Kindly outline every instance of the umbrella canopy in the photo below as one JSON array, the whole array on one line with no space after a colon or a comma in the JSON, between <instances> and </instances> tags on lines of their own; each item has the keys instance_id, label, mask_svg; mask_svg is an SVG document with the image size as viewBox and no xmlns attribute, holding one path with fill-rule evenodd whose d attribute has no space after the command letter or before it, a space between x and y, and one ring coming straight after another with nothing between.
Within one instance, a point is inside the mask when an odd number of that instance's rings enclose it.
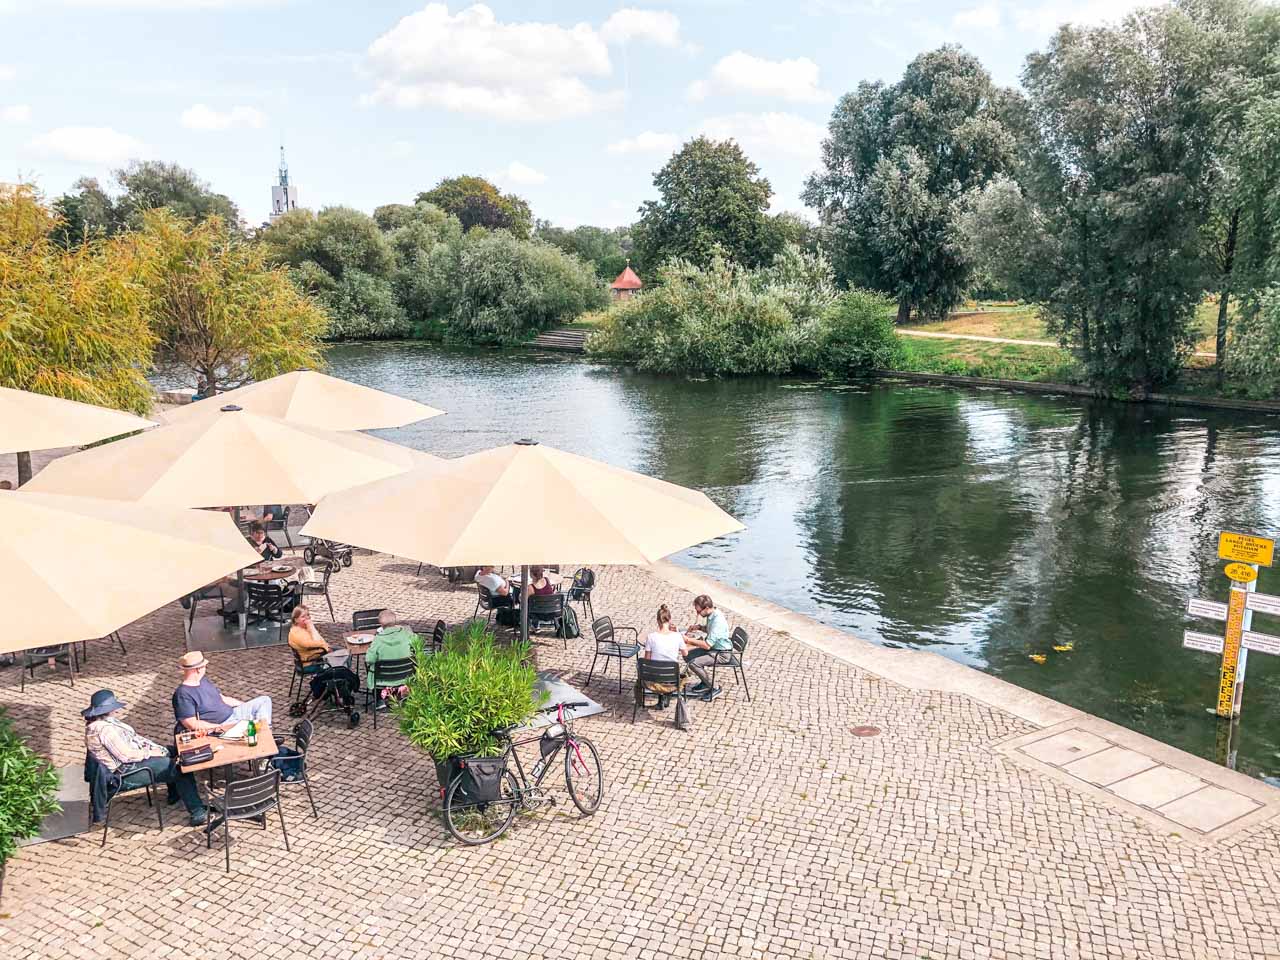
<instances>
[{"instance_id":1,"label":"umbrella canopy","mask_svg":"<svg viewBox=\"0 0 1280 960\"><path fill-rule=\"evenodd\" d=\"M143 434L54 460L23 489L185 507L232 506L273 503L313 503L332 491L386 477L436 459L430 455L359 433L322 430L254 414L230 404L217 414L154 429Z\"/></svg>"},{"instance_id":2,"label":"umbrella canopy","mask_svg":"<svg viewBox=\"0 0 1280 960\"><path fill-rule=\"evenodd\" d=\"M21 491L0 493L0 609L5 610L5 630L0 633L0 652L102 637L170 602L260 558L225 514Z\"/></svg>"},{"instance_id":3,"label":"umbrella canopy","mask_svg":"<svg viewBox=\"0 0 1280 960\"><path fill-rule=\"evenodd\" d=\"M165 413L166 423L179 423L206 416L217 416L222 406L232 402L250 412L279 418L294 423L340 431L398 427L440 415L442 411L412 400L312 371L304 370L284 374L237 389L231 393L207 398Z\"/></svg>"},{"instance_id":4,"label":"umbrella canopy","mask_svg":"<svg viewBox=\"0 0 1280 960\"><path fill-rule=\"evenodd\" d=\"M69 446L79 446L153 426L153 422L125 412L0 386L0 453L15 453Z\"/></svg>"},{"instance_id":5,"label":"umbrella canopy","mask_svg":"<svg viewBox=\"0 0 1280 960\"><path fill-rule=\"evenodd\" d=\"M562 561L609 564L646 564L703 541L745 528L700 492L542 445L522 442L452 460L445 460L325 497L302 533L347 542L436 565L527 564Z\"/></svg>"}]
</instances>

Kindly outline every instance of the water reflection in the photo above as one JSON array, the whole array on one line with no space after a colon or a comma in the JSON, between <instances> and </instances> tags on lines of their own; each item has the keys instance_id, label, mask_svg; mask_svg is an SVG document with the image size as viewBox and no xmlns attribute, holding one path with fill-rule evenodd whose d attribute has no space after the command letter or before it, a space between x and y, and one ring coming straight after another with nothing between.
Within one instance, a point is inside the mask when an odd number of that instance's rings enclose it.
<instances>
[{"instance_id":1,"label":"water reflection","mask_svg":"<svg viewBox=\"0 0 1280 960\"><path fill-rule=\"evenodd\" d=\"M449 415L383 435L445 456L459 455L526 436L703 490L749 526L743 533L681 553L678 561L875 641L925 646L1205 756L1214 753L1215 725L1205 710L1216 698L1216 659L1180 648L1188 594L1224 599L1227 585L1213 551L1218 530L1280 531L1280 418L1082 401L1078 399L886 384L835 388L778 380L700 381L650 377L556 356L445 350L414 344L339 347L329 354L333 373L437 405ZM1256 775L1280 775L1280 658L1256 655L1250 660L1239 746L1239 767ZM1280 593L1280 574L1264 570L1258 589ZM1260 620L1254 628L1280 634L1280 623Z\"/></svg>"}]
</instances>

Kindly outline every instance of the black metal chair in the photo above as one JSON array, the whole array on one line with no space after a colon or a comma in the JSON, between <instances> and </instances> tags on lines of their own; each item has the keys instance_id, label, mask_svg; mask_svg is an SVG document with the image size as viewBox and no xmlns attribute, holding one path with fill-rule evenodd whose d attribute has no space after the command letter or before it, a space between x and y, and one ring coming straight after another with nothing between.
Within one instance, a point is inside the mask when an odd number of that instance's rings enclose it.
<instances>
[{"instance_id":1,"label":"black metal chair","mask_svg":"<svg viewBox=\"0 0 1280 960\"><path fill-rule=\"evenodd\" d=\"M353 631L364 631L372 629L376 629L379 625L379 615L383 612L385 608L377 608L355 611L352 616L352 627Z\"/></svg>"},{"instance_id":2,"label":"black metal chair","mask_svg":"<svg viewBox=\"0 0 1280 960\"><path fill-rule=\"evenodd\" d=\"M740 627L733 629L730 640L733 647L729 650L711 651L711 664L712 686L716 687L716 669L722 665L732 669L743 688L750 703L751 697L745 673L744 657L749 638L745 630ZM700 664L705 664L708 658L702 656Z\"/></svg>"},{"instance_id":3,"label":"black metal chair","mask_svg":"<svg viewBox=\"0 0 1280 960\"><path fill-rule=\"evenodd\" d=\"M528 610L528 624L530 633L534 633L542 627L551 626L558 629L563 621L566 598L564 593L555 593L542 595L532 595L527 598ZM567 651L567 637L564 642Z\"/></svg>"},{"instance_id":4,"label":"black metal chair","mask_svg":"<svg viewBox=\"0 0 1280 960\"><path fill-rule=\"evenodd\" d=\"M290 647L294 664L289 694L289 699L297 704L304 700L303 694L307 683L308 678L322 673L329 666L322 658L310 663L304 663L297 651ZM294 690L296 684L297 690L296 696Z\"/></svg>"},{"instance_id":5,"label":"black metal chair","mask_svg":"<svg viewBox=\"0 0 1280 960\"><path fill-rule=\"evenodd\" d=\"M336 621L329 591L330 579L337 565L336 562L323 558L317 558L314 567L322 569L322 578L318 581L301 581L301 596L304 603L309 596L323 596L326 600L330 613L331 621Z\"/></svg>"},{"instance_id":6,"label":"black metal chair","mask_svg":"<svg viewBox=\"0 0 1280 960\"><path fill-rule=\"evenodd\" d=\"M576 571L567 594L567 601L581 603L585 619L593 623L595 619L591 596L596 580L594 572L589 568L583 567Z\"/></svg>"},{"instance_id":7,"label":"black metal chair","mask_svg":"<svg viewBox=\"0 0 1280 960\"><path fill-rule=\"evenodd\" d=\"M163 805L153 793L152 788L158 786L154 772L148 767L139 767L121 774L108 771L90 754L86 753L84 777L90 786L91 797L89 819L92 827L93 795L94 790L105 790L105 797L99 797L105 808L101 846L105 846L110 820L111 806L115 799L124 794L145 789L148 803L156 811L159 829L163 830Z\"/></svg>"},{"instance_id":8,"label":"black metal chair","mask_svg":"<svg viewBox=\"0 0 1280 960\"><path fill-rule=\"evenodd\" d=\"M412 657L394 660L375 661L371 668L371 681L366 690L366 708L372 712L374 729L377 729L378 706L381 699L381 690L398 686L407 682L414 673L416 666Z\"/></svg>"},{"instance_id":9,"label":"black metal chair","mask_svg":"<svg viewBox=\"0 0 1280 960\"><path fill-rule=\"evenodd\" d=\"M279 794L280 770L273 768L268 772L242 779L230 780L221 796L212 796L209 801L210 819L205 829L207 849L211 847L212 833L220 824L223 828L226 863L226 872L230 872L230 851L229 824L231 820L261 819L263 829L266 829L266 815L273 807L279 815L287 853L290 848Z\"/></svg>"},{"instance_id":10,"label":"black metal chair","mask_svg":"<svg viewBox=\"0 0 1280 960\"><path fill-rule=\"evenodd\" d=\"M281 774L281 784L287 786L300 784L305 788L313 813L313 818L318 820L318 811L310 788L308 774L308 751L314 732L314 725L310 719L304 719L295 726L292 733L279 736L276 740L285 742L292 741L291 748L297 751L298 756L281 758L284 762L297 761L299 774L296 778L290 779Z\"/></svg>"},{"instance_id":11,"label":"black metal chair","mask_svg":"<svg viewBox=\"0 0 1280 960\"><path fill-rule=\"evenodd\" d=\"M291 587L269 582L246 581L245 586L247 619L247 623L259 623L265 620L282 624L288 619L290 611L296 604L298 596Z\"/></svg>"},{"instance_id":12,"label":"black metal chair","mask_svg":"<svg viewBox=\"0 0 1280 960\"><path fill-rule=\"evenodd\" d=\"M220 582L208 585L190 594L183 599L183 606L189 610L188 621L188 631L192 628L197 614L198 602L208 600L217 600L219 605L217 613L221 616L225 624L234 622L238 623L238 612L227 608L226 597Z\"/></svg>"},{"instance_id":13,"label":"black metal chair","mask_svg":"<svg viewBox=\"0 0 1280 960\"><path fill-rule=\"evenodd\" d=\"M104 636L96 639L101 640L105 640L109 645L113 642L119 646L122 654L127 657L127 651L124 645L121 637L119 631L114 631ZM80 659L87 663L88 659L87 652L87 640L80 642Z\"/></svg>"},{"instance_id":14,"label":"black metal chair","mask_svg":"<svg viewBox=\"0 0 1280 960\"><path fill-rule=\"evenodd\" d=\"M286 541L290 549L294 548L288 528L288 519L290 511L290 507L286 505L282 505L282 513L280 517L264 522L267 532L281 532L285 535Z\"/></svg>"},{"instance_id":15,"label":"black metal chair","mask_svg":"<svg viewBox=\"0 0 1280 960\"><path fill-rule=\"evenodd\" d=\"M79 669L79 659L74 643L33 648L22 651L22 659L20 671L20 692L25 692L25 682L29 673L33 681L35 677L35 667L45 664L50 659L67 665L70 684L74 689L75 675Z\"/></svg>"},{"instance_id":16,"label":"black metal chair","mask_svg":"<svg viewBox=\"0 0 1280 960\"><path fill-rule=\"evenodd\" d=\"M632 724L640 707L648 708L647 697L651 696L655 697L657 706L664 707L670 698L684 699L684 693L680 673L680 664L672 661L658 661L645 658L637 658L637 680L633 707ZM670 692L651 690L649 685L660 685L671 688Z\"/></svg>"},{"instance_id":17,"label":"black metal chair","mask_svg":"<svg viewBox=\"0 0 1280 960\"><path fill-rule=\"evenodd\" d=\"M487 612L486 622L491 622L495 610L514 605L510 596L495 596L487 587L477 584L477 603L472 619L476 618L481 611Z\"/></svg>"},{"instance_id":18,"label":"black metal chair","mask_svg":"<svg viewBox=\"0 0 1280 960\"><path fill-rule=\"evenodd\" d=\"M640 648L637 628L624 626L615 627L607 615L593 621L591 627L596 647L588 677L584 687L589 687L597 660L602 657L606 658L604 674L607 674L607 658L617 658L619 662L619 694L623 688L623 660L637 658ZM622 631L631 632L635 642L619 643L615 634Z\"/></svg>"},{"instance_id":19,"label":"black metal chair","mask_svg":"<svg viewBox=\"0 0 1280 960\"><path fill-rule=\"evenodd\" d=\"M444 641L447 631L447 626L444 620L420 621L418 628L415 632L424 639L424 648L432 653L439 653L443 648Z\"/></svg>"}]
</instances>

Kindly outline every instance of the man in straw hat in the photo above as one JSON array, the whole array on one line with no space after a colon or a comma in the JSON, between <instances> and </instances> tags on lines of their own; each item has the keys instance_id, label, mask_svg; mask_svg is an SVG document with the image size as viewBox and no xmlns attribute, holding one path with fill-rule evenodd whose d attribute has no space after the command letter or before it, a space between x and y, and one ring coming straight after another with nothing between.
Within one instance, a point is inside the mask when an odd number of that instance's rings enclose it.
<instances>
[{"instance_id":1,"label":"man in straw hat","mask_svg":"<svg viewBox=\"0 0 1280 960\"><path fill-rule=\"evenodd\" d=\"M168 802L173 803L181 799L190 816L191 826L200 826L207 822L207 812L193 775L180 771L175 758L176 752L142 736L120 718L127 705L117 699L112 691L103 688L92 695L89 707L81 712L86 721L85 736L87 752L107 771L122 777L145 767L152 771L157 782L168 784Z\"/></svg>"},{"instance_id":2,"label":"man in straw hat","mask_svg":"<svg viewBox=\"0 0 1280 960\"><path fill-rule=\"evenodd\" d=\"M200 732L220 732L243 720L253 720L270 726L272 717L272 702L269 696L259 696L245 702L225 695L206 677L208 662L200 651L190 651L179 658L184 679L174 692L172 700L178 731L183 729Z\"/></svg>"}]
</instances>

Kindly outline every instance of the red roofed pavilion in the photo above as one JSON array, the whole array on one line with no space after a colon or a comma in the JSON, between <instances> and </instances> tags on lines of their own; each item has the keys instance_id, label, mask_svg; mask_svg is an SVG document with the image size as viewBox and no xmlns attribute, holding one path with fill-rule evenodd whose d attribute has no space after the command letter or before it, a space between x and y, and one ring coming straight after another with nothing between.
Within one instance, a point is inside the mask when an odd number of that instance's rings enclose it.
<instances>
[{"instance_id":1,"label":"red roofed pavilion","mask_svg":"<svg viewBox=\"0 0 1280 960\"><path fill-rule=\"evenodd\" d=\"M643 283L636 273L630 268L628 259L628 264L611 285L611 289L615 299L628 299L643 287Z\"/></svg>"}]
</instances>

